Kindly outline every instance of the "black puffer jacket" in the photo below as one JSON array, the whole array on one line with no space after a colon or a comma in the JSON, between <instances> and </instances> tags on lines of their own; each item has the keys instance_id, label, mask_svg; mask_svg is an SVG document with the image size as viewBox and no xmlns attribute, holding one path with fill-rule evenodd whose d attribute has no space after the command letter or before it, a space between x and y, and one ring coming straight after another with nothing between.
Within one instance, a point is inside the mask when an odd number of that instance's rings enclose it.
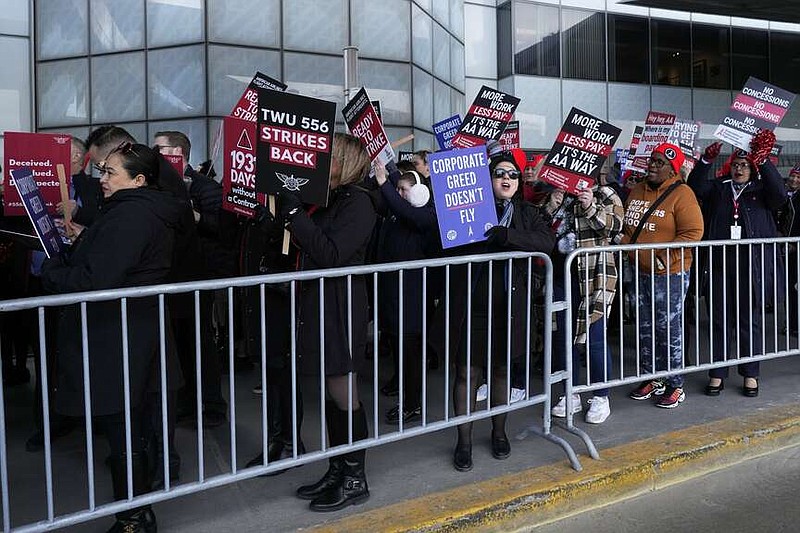
<instances>
[{"instance_id":1,"label":"black puffer jacket","mask_svg":"<svg viewBox=\"0 0 800 533\"><path fill-rule=\"evenodd\" d=\"M46 290L53 293L67 293L157 284L165 281L172 267L175 230L179 223L185 205L169 193L146 188L119 190L105 201L99 218L80 237L72 247L68 258L46 260L42 268L42 281ZM121 313L119 300L87 304L88 352L93 415L106 415L120 412L124 408ZM130 382L132 407L139 405L149 382L159 348L158 298L136 298L127 300ZM59 343L55 408L61 413L74 416L83 416L83 380L80 307L73 305L61 309L58 335ZM175 366L176 360L168 349L169 375L174 380L180 380L180 372Z\"/></svg>"}]
</instances>

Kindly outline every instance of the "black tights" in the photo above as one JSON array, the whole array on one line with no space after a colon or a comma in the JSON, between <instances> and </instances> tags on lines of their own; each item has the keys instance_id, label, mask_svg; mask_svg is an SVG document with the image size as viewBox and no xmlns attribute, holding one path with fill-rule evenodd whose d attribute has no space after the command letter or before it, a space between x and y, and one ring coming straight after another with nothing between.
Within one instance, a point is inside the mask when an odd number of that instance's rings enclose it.
<instances>
[{"instance_id":1,"label":"black tights","mask_svg":"<svg viewBox=\"0 0 800 533\"><path fill-rule=\"evenodd\" d=\"M124 412L97 417L96 422L98 426L106 434L109 444L112 457L123 457L126 453L126 440L125 417ZM142 409L138 407L131 409L131 441L132 453L138 453L143 451L145 447L143 436L144 417Z\"/></svg>"},{"instance_id":2,"label":"black tights","mask_svg":"<svg viewBox=\"0 0 800 533\"><path fill-rule=\"evenodd\" d=\"M453 396L455 415L463 415L467 413L467 400L470 406L470 412L474 412L479 379L484 373L483 368L474 366L470 367L470 382L468 387L467 378L467 366L458 365ZM508 384L506 367L497 367L492 369L491 390L491 407L505 405L508 401ZM457 425L458 437L458 447L471 446L472 438L472 422ZM491 416L493 436L505 436L505 425L507 416L505 413Z\"/></svg>"}]
</instances>

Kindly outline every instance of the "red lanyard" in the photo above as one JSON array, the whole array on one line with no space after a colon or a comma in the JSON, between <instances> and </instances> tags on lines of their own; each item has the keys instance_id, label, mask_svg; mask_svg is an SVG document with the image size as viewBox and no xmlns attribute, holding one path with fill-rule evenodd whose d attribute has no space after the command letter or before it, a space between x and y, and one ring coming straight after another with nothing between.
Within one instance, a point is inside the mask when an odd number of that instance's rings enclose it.
<instances>
[{"instance_id":1,"label":"red lanyard","mask_svg":"<svg viewBox=\"0 0 800 533\"><path fill-rule=\"evenodd\" d=\"M732 181L731 184L731 190L732 194L734 211L733 212L734 225L738 225L739 211L739 199L742 194L749 184L749 182L745 184L742 188L737 191L734 186Z\"/></svg>"}]
</instances>

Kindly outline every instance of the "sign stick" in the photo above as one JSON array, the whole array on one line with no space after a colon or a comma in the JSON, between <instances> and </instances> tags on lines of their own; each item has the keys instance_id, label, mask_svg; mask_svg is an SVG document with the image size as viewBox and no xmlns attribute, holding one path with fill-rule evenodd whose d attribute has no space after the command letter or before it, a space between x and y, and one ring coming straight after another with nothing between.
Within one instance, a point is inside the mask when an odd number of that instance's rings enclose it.
<instances>
[{"instance_id":1,"label":"sign stick","mask_svg":"<svg viewBox=\"0 0 800 533\"><path fill-rule=\"evenodd\" d=\"M70 230L71 215L72 215L71 211L68 206L69 197L66 179L65 166L62 164L57 164L56 166L59 182L61 201L62 200L64 221L65 227L68 237L74 238L74 236Z\"/></svg>"}]
</instances>

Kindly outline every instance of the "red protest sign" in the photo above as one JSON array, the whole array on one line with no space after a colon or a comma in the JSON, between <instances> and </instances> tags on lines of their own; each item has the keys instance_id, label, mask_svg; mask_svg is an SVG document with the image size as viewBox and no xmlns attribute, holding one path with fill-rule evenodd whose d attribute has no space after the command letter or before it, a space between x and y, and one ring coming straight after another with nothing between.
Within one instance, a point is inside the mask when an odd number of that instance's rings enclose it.
<instances>
[{"instance_id":1,"label":"red protest sign","mask_svg":"<svg viewBox=\"0 0 800 533\"><path fill-rule=\"evenodd\" d=\"M672 114L650 111L646 119L644 128L631 165L633 168L642 171L647 171L647 163L651 155L654 148L663 143L668 142L676 119L676 115Z\"/></svg>"},{"instance_id":2,"label":"red protest sign","mask_svg":"<svg viewBox=\"0 0 800 533\"><path fill-rule=\"evenodd\" d=\"M5 132L4 143L4 173L6 178L3 202L5 216L27 216L13 178L9 178L12 171L24 168L31 168L37 186L40 191L48 212L52 215L56 213L56 205L61 202L60 185L56 165L62 165L66 169L70 169L71 159L71 136L64 134ZM67 176L68 184L71 178Z\"/></svg>"},{"instance_id":3,"label":"red protest sign","mask_svg":"<svg viewBox=\"0 0 800 533\"><path fill-rule=\"evenodd\" d=\"M541 179L571 194L575 194L593 186L602 166L616 142L621 130L613 125L576 108L572 108L553 146L545 159L545 163L540 174Z\"/></svg>"},{"instance_id":4,"label":"red protest sign","mask_svg":"<svg viewBox=\"0 0 800 533\"><path fill-rule=\"evenodd\" d=\"M260 72L257 72L233 109L229 116L255 122L257 121L258 103L258 89L268 89L283 92L288 86Z\"/></svg>"},{"instance_id":5,"label":"red protest sign","mask_svg":"<svg viewBox=\"0 0 800 533\"><path fill-rule=\"evenodd\" d=\"M516 148L520 148L521 144L519 121L510 121L500 137L499 142L503 150L510 150Z\"/></svg>"},{"instance_id":6,"label":"red protest sign","mask_svg":"<svg viewBox=\"0 0 800 533\"><path fill-rule=\"evenodd\" d=\"M348 128L354 136L358 137L372 161L379 157L385 162L395 159L395 155L386 135L383 125L377 112L369 98L363 87L341 110Z\"/></svg>"},{"instance_id":7,"label":"red protest sign","mask_svg":"<svg viewBox=\"0 0 800 533\"><path fill-rule=\"evenodd\" d=\"M465 148L484 144L490 140L499 140L500 136L510 121L521 99L483 85L473 102L458 131L452 140L452 147L457 148Z\"/></svg>"},{"instance_id":8,"label":"red protest sign","mask_svg":"<svg viewBox=\"0 0 800 533\"><path fill-rule=\"evenodd\" d=\"M162 157L175 169L179 176L183 177L185 169L184 159L182 155L162 154Z\"/></svg>"},{"instance_id":9,"label":"red protest sign","mask_svg":"<svg viewBox=\"0 0 800 533\"><path fill-rule=\"evenodd\" d=\"M264 195L256 192L255 174L256 166L256 123L248 120L231 117L225 117L223 121L223 143L224 147L222 184L223 190L222 209L248 217L253 217L255 213L255 207L260 204L265 205Z\"/></svg>"}]
</instances>

